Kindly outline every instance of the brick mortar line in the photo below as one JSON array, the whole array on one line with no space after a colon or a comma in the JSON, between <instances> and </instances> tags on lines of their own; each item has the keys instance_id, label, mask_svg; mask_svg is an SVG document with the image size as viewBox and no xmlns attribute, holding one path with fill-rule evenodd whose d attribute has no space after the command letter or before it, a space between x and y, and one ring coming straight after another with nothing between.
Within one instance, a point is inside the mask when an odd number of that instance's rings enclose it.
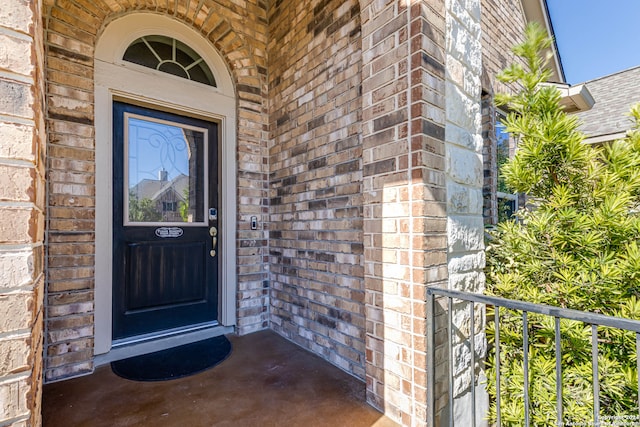
<instances>
[{"instance_id":1,"label":"brick mortar line","mask_svg":"<svg viewBox=\"0 0 640 427\"><path fill-rule=\"evenodd\" d=\"M11 81L30 85L34 85L34 78L30 75L26 75L12 72L5 70L0 70L0 79L2 79Z\"/></svg>"},{"instance_id":2,"label":"brick mortar line","mask_svg":"<svg viewBox=\"0 0 640 427\"><path fill-rule=\"evenodd\" d=\"M31 329L24 329L26 330L14 331L4 332L0 333L0 341L16 340L20 339L31 338L32 334L32 333Z\"/></svg>"},{"instance_id":3,"label":"brick mortar line","mask_svg":"<svg viewBox=\"0 0 640 427\"><path fill-rule=\"evenodd\" d=\"M92 91L83 87L71 84L66 84L62 81L56 79L52 79L51 74L59 74L63 77L70 77L74 80L77 79L80 81L86 81L92 85L94 84L95 78L95 71L93 67L85 66L92 71L90 76L53 68L48 68L47 72L46 83L69 88L74 90L78 90L83 91L88 93L92 93Z\"/></svg>"},{"instance_id":4,"label":"brick mortar line","mask_svg":"<svg viewBox=\"0 0 640 427\"><path fill-rule=\"evenodd\" d=\"M43 242L35 242L37 243L15 244L0 244L0 255L4 255L3 252L12 253L26 252L30 252L35 248L43 246Z\"/></svg>"},{"instance_id":5,"label":"brick mortar line","mask_svg":"<svg viewBox=\"0 0 640 427\"><path fill-rule=\"evenodd\" d=\"M28 119L23 117L11 116L3 114L0 114L0 121L10 125L21 125L30 127L35 129L35 121L32 119Z\"/></svg>"},{"instance_id":6,"label":"brick mortar line","mask_svg":"<svg viewBox=\"0 0 640 427\"><path fill-rule=\"evenodd\" d=\"M59 36L64 39L73 41L83 46L89 47L90 49L95 50L95 44L89 44L71 35L52 30L49 22L47 22L43 27L44 37L43 44L50 46L54 46L68 51L80 53L82 52L75 51L70 48L51 41L47 35L52 34ZM97 32L93 34L81 28L74 23L70 23L55 17L51 13L47 13L47 21L54 21L60 23L69 28L77 30L92 36L96 41L99 36L99 28ZM102 19L103 23L110 18L106 19ZM46 50L45 53L48 55L50 51ZM122 16L119 13L116 18ZM113 17L113 13L109 15ZM61 10L66 10L58 8Z\"/></svg>"},{"instance_id":7,"label":"brick mortar line","mask_svg":"<svg viewBox=\"0 0 640 427\"><path fill-rule=\"evenodd\" d=\"M16 159L4 157L0 157L0 166L11 166L15 167L32 169L37 168L36 164L32 161L24 159Z\"/></svg>"},{"instance_id":8,"label":"brick mortar line","mask_svg":"<svg viewBox=\"0 0 640 427\"><path fill-rule=\"evenodd\" d=\"M89 90L82 88L77 87L61 82L47 80L47 87L66 88L70 89L74 91L82 92L88 94L93 97L94 95L94 91ZM94 100L88 101L81 99L76 99L71 97L58 94L49 90L45 92L46 97L52 96L63 97L68 99L72 99L93 104L95 104ZM60 71L58 70L51 70L54 71Z\"/></svg>"},{"instance_id":9,"label":"brick mortar line","mask_svg":"<svg viewBox=\"0 0 640 427\"><path fill-rule=\"evenodd\" d=\"M4 208L27 209L34 209L40 212L44 212L35 202L15 201L0 201L0 208Z\"/></svg>"},{"instance_id":10,"label":"brick mortar line","mask_svg":"<svg viewBox=\"0 0 640 427\"><path fill-rule=\"evenodd\" d=\"M15 295L22 294L26 293L33 294L34 290L38 285L38 283L43 276L42 274L41 274L27 284L11 287L0 287L0 295L4 296L5 295Z\"/></svg>"},{"instance_id":11,"label":"brick mortar line","mask_svg":"<svg viewBox=\"0 0 640 427\"><path fill-rule=\"evenodd\" d=\"M17 382L23 380L29 379L32 373L32 372L31 368L30 370L21 372L20 373L4 375L5 376L0 377L0 386L6 385Z\"/></svg>"},{"instance_id":12,"label":"brick mortar line","mask_svg":"<svg viewBox=\"0 0 640 427\"><path fill-rule=\"evenodd\" d=\"M77 372L71 375L63 376L59 376L52 379L50 378L43 381L44 384L50 384L82 377L92 374L95 370L95 366L92 361L91 367L87 371ZM71 363L57 367L43 369L43 373L45 373L57 370L63 367L76 365L80 365L90 363L87 361L80 361L75 363Z\"/></svg>"},{"instance_id":13,"label":"brick mortar line","mask_svg":"<svg viewBox=\"0 0 640 427\"><path fill-rule=\"evenodd\" d=\"M0 34L16 38L30 43L34 43L34 39L32 35L27 33L22 32L5 26L0 26Z\"/></svg>"},{"instance_id":14,"label":"brick mortar line","mask_svg":"<svg viewBox=\"0 0 640 427\"><path fill-rule=\"evenodd\" d=\"M0 427L5 427L12 426L19 422L24 421L28 421L31 417L31 413L28 413L30 414L19 416L14 418L8 419L2 422L0 422Z\"/></svg>"}]
</instances>

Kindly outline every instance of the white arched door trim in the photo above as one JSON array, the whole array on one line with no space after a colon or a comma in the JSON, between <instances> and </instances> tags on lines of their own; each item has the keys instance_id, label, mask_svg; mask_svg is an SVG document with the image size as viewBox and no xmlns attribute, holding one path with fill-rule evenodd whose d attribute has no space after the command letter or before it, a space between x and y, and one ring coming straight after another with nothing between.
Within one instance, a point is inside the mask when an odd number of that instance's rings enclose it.
<instances>
[{"instance_id":1,"label":"white arched door trim","mask_svg":"<svg viewBox=\"0 0 640 427\"><path fill-rule=\"evenodd\" d=\"M225 244L221 249L219 322L224 326L231 326L236 324L236 155L236 102L233 82L224 61L215 49L195 30L171 18L156 14L140 12L123 16L108 24L98 39L95 54L95 114L96 190L95 301L95 355L110 352L112 345L112 112L112 103L114 99L219 122L221 147L219 155L220 233ZM135 40L146 35L161 35L177 39L194 49L206 61L214 75L217 84L216 88L123 61L122 57L127 47Z\"/></svg>"}]
</instances>

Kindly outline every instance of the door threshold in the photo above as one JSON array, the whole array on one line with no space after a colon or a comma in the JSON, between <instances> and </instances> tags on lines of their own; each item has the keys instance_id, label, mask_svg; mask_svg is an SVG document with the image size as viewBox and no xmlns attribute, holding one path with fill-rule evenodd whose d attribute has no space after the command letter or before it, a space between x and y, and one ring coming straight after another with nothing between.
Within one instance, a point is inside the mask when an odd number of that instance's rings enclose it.
<instances>
[{"instance_id":1,"label":"door threshold","mask_svg":"<svg viewBox=\"0 0 640 427\"><path fill-rule=\"evenodd\" d=\"M135 337L131 339L114 341L112 348L108 353L101 354L94 356L94 366L99 366L111 363L111 362L167 349L234 332L234 326L208 325L199 325L186 329L167 331L165 333Z\"/></svg>"}]
</instances>

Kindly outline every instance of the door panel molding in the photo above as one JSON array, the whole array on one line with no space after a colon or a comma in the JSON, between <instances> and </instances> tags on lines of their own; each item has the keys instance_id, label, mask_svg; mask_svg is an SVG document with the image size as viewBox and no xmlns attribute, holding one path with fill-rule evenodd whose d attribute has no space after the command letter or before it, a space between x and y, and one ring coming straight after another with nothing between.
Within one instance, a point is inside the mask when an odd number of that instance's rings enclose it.
<instances>
[{"instance_id":1,"label":"door panel molding","mask_svg":"<svg viewBox=\"0 0 640 427\"><path fill-rule=\"evenodd\" d=\"M128 243L126 249L128 258L136 257L140 262L128 266L125 273L129 282L137 282L138 277L147 275L153 277L157 272L157 264L170 265L177 277L189 277L201 286L187 289L181 289L176 292L165 293L157 291L158 286L136 286L135 291L127 294L127 307L130 312L144 311L153 306L171 304L184 304L201 302L207 298L207 290L204 280L203 268L194 269L187 261L194 258L205 257L207 253L204 240L203 242L192 242L175 244L176 248L174 250L180 254L179 260L166 260L170 254L165 253L164 245L158 242L142 242ZM162 278L155 278L151 283L162 280ZM167 288L163 286L163 290Z\"/></svg>"},{"instance_id":2,"label":"door panel molding","mask_svg":"<svg viewBox=\"0 0 640 427\"><path fill-rule=\"evenodd\" d=\"M219 121L220 165L219 185L220 239L226 242L220 254L220 291L219 323L225 326L236 325L236 213L237 209L236 148L236 102L233 82L223 59L203 37L188 26L162 15L146 13L134 13L114 20L105 29L96 45L95 76L96 201L95 329L95 355L110 352L112 344L112 203L111 199L112 189L112 101L118 100L197 118ZM113 62L125 50L133 36L156 33L174 37L194 47L214 71L219 88L207 89L202 85L185 80L177 82L173 75L163 76L133 67L124 67Z\"/></svg>"}]
</instances>

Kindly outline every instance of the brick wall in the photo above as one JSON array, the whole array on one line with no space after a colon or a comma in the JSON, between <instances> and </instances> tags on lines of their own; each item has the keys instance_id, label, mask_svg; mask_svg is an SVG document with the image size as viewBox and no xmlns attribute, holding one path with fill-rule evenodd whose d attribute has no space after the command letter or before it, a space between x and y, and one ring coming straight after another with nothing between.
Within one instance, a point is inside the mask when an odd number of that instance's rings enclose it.
<instances>
[{"instance_id":1,"label":"brick wall","mask_svg":"<svg viewBox=\"0 0 640 427\"><path fill-rule=\"evenodd\" d=\"M363 44L363 89L364 231L367 337L367 397L369 402L405 425L423 425L426 421L426 311L425 296L426 286L447 286L447 255L445 167L445 5L444 1L412 2L408 9L404 1L364 1L362 8Z\"/></svg>"},{"instance_id":2,"label":"brick wall","mask_svg":"<svg viewBox=\"0 0 640 427\"><path fill-rule=\"evenodd\" d=\"M102 26L120 15L137 11L150 11L165 14L194 28L210 41L226 60L237 88L238 140L237 167L238 203L238 255L238 332L245 333L266 327L268 320L268 300L266 258L266 230L250 230L250 216L257 216L261 225L267 221L268 190L266 76L266 3L257 0L151 1L124 1L56 0L47 2L45 13L47 66L48 144L48 273L46 356L46 380L54 380L89 372L93 369L94 311L95 195L95 145L93 77L93 53L96 40Z\"/></svg>"},{"instance_id":3,"label":"brick wall","mask_svg":"<svg viewBox=\"0 0 640 427\"><path fill-rule=\"evenodd\" d=\"M493 95L488 93L483 93L481 106L482 110L483 165L483 217L486 225L497 224L498 220L498 201L496 196L497 188L498 169L496 127L496 107L494 103Z\"/></svg>"},{"instance_id":4,"label":"brick wall","mask_svg":"<svg viewBox=\"0 0 640 427\"><path fill-rule=\"evenodd\" d=\"M21 0L5 0L0 8L0 281L0 400L0 425L41 425L40 411L42 378L42 340L44 279L43 266L44 214L44 173L45 141L43 115L43 68L41 15L40 2Z\"/></svg>"},{"instance_id":5,"label":"brick wall","mask_svg":"<svg viewBox=\"0 0 640 427\"><path fill-rule=\"evenodd\" d=\"M0 326L1 376L8 378L0 387L0 395L6 396L2 423L38 423L42 366L43 212L47 206L46 380L57 380L93 370L95 214L95 139L93 93L93 50L101 27L122 14L142 10L166 14L195 28L219 50L229 65L238 95L238 332L245 333L268 326L358 377L366 378L368 401L405 425L419 425L426 421L426 286L444 286L479 291L483 285L481 200L479 1L383 2L368 0L277 0L269 5L259 0L145 1L50 0L42 13L27 0L13 0L0 11L0 70L0 180L0 224L1 304L8 315ZM482 86L488 94L485 106L490 110L493 90L500 87L491 76L511 60L509 49L525 25L519 1L483 1ZM44 197L43 51L47 60L48 198ZM456 396L463 396L468 378L457 377ZM259 230L250 230L250 216L259 217ZM444 393L436 409L443 409Z\"/></svg>"},{"instance_id":6,"label":"brick wall","mask_svg":"<svg viewBox=\"0 0 640 427\"><path fill-rule=\"evenodd\" d=\"M270 38L269 42L270 130L270 211L271 325L274 330L358 377L364 378L365 335L362 224L362 187L361 104L360 92L361 76L360 11L358 0L285 0L273 2L269 17Z\"/></svg>"},{"instance_id":7,"label":"brick wall","mask_svg":"<svg viewBox=\"0 0 640 427\"><path fill-rule=\"evenodd\" d=\"M496 224L498 220L497 183L497 157L495 131L495 106L493 98L496 93L503 92L507 93L518 90L518 86L505 84L497 81L495 77L497 73L518 59L511 50L514 45L522 42L524 29L527 23L522 6L521 0L482 0L481 28L482 32L482 88L484 92L482 99L482 124L484 177L483 188L483 208L484 220L486 224Z\"/></svg>"},{"instance_id":8,"label":"brick wall","mask_svg":"<svg viewBox=\"0 0 640 427\"><path fill-rule=\"evenodd\" d=\"M482 58L482 87L484 91L492 94L511 91L518 88L506 85L496 80L496 74L517 59L511 50L513 46L523 41L524 30L527 24L526 18L522 6L522 0L481 0Z\"/></svg>"}]
</instances>

